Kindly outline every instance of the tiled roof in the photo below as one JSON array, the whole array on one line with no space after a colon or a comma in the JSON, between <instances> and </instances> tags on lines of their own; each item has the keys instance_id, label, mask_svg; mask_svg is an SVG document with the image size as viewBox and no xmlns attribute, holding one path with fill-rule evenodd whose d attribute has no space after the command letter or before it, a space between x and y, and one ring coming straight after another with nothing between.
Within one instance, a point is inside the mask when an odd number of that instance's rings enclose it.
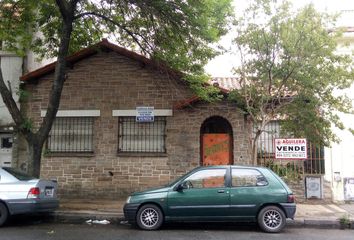
<instances>
[{"instance_id":1,"label":"tiled roof","mask_svg":"<svg viewBox=\"0 0 354 240\"><path fill-rule=\"evenodd\" d=\"M238 79L234 77L213 77L208 83L220 89L220 92L223 94L228 94L230 90L236 89L238 85L236 80ZM197 96L193 96L192 98L186 99L175 104L174 108L177 109L181 109L192 104L192 103L202 100Z\"/></svg>"},{"instance_id":2,"label":"tiled roof","mask_svg":"<svg viewBox=\"0 0 354 240\"><path fill-rule=\"evenodd\" d=\"M240 87L239 83L238 82L236 77L213 77L210 81L211 84L217 87L220 87L224 89L230 90L239 89Z\"/></svg>"}]
</instances>

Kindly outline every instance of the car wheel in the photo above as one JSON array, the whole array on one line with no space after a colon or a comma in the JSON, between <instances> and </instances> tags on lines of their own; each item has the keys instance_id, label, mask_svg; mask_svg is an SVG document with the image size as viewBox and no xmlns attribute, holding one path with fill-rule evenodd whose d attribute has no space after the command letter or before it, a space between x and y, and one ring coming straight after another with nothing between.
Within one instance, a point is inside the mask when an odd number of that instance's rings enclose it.
<instances>
[{"instance_id":1,"label":"car wheel","mask_svg":"<svg viewBox=\"0 0 354 240\"><path fill-rule=\"evenodd\" d=\"M1 203L0 201L0 226L2 226L6 221L8 217L8 210L4 203Z\"/></svg>"},{"instance_id":2,"label":"car wheel","mask_svg":"<svg viewBox=\"0 0 354 240\"><path fill-rule=\"evenodd\" d=\"M161 226L163 222L163 214L159 207L155 205L151 204L149 204L142 206L138 211L136 220L139 227L140 228L146 230L155 230L161 227Z\"/></svg>"},{"instance_id":3,"label":"car wheel","mask_svg":"<svg viewBox=\"0 0 354 240\"><path fill-rule=\"evenodd\" d=\"M277 233L281 231L285 226L286 222L286 217L284 213L279 207L273 206L268 206L261 209L261 210L258 215L258 223L261 229L266 232L273 233Z\"/></svg>"}]
</instances>

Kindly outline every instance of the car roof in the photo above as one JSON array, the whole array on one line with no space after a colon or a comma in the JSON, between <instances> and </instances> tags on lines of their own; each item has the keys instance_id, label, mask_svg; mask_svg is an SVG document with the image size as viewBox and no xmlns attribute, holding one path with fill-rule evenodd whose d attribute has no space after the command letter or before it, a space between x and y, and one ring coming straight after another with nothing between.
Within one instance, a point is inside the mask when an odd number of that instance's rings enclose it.
<instances>
[{"instance_id":1,"label":"car roof","mask_svg":"<svg viewBox=\"0 0 354 240\"><path fill-rule=\"evenodd\" d=\"M4 183L11 182L15 182L19 181L19 180L7 171L6 172L6 168L0 167L0 173L2 177L1 182Z\"/></svg>"},{"instance_id":2,"label":"car roof","mask_svg":"<svg viewBox=\"0 0 354 240\"><path fill-rule=\"evenodd\" d=\"M209 169L218 168L228 168L232 167L237 168L241 168L258 169L266 169L265 167L261 166L242 165L211 165L209 166L202 166L195 168L198 169L206 169L211 168Z\"/></svg>"}]
</instances>

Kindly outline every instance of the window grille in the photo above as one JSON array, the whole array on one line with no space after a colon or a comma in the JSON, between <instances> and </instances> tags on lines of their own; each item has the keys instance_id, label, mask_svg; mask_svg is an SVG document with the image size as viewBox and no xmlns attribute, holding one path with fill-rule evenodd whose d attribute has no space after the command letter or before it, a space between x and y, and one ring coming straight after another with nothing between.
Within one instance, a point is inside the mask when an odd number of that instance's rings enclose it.
<instances>
[{"instance_id":1,"label":"window grille","mask_svg":"<svg viewBox=\"0 0 354 240\"><path fill-rule=\"evenodd\" d=\"M118 152L145 153L165 153L166 151L165 143L166 135L166 117L155 117L153 122L142 122L144 123L136 122L136 117L132 117L119 117L119 145Z\"/></svg>"},{"instance_id":2,"label":"window grille","mask_svg":"<svg viewBox=\"0 0 354 240\"><path fill-rule=\"evenodd\" d=\"M281 133L280 126L280 125L278 121L271 121L264 127L264 131L261 134L258 139L257 146L258 144L258 152L260 152L263 156L269 154L274 154L275 152L274 139L284 137L282 138L291 137L289 136L281 136L280 131Z\"/></svg>"},{"instance_id":3,"label":"window grille","mask_svg":"<svg viewBox=\"0 0 354 240\"><path fill-rule=\"evenodd\" d=\"M304 172L310 174L325 174L325 169L324 150L324 146L317 146L311 143L308 143L307 156L308 154L307 160L304 161Z\"/></svg>"},{"instance_id":4,"label":"window grille","mask_svg":"<svg viewBox=\"0 0 354 240\"><path fill-rule=\"evenodd\" d=\"M49 152L55 152L66 153L64 152L73 153L93 152L93 125L94 119L91 117L57 117L54 122L47 141L47 148Z\"/></svg>"}]
</instances>

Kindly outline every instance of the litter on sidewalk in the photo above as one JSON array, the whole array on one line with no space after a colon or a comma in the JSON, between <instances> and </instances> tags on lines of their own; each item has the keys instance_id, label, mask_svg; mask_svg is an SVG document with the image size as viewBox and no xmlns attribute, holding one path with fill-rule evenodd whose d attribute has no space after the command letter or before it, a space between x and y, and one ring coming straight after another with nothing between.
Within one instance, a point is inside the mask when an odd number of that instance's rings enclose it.
<instances>
[{"instance_id":1,"label":"litter on sidewalk","mask_svg":"<svg viewBox=\"0 0 354 240\"><path fill-rule=\"evenodd\" d=\"M86 221L87 224L100 224L105 225L110 224L110 221L106 220L90 220L92 219Z\"/></svg>"}]
</instances>

